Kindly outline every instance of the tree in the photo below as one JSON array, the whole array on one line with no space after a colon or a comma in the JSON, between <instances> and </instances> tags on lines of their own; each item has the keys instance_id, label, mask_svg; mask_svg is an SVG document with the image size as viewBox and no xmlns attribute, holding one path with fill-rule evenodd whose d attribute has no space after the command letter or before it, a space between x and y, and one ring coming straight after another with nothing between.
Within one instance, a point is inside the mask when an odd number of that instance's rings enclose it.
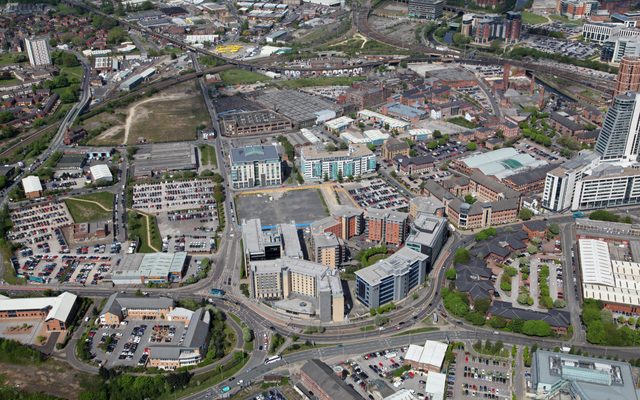
<instances>
[{"instance_id":1,"label":"tree","mask_svg":"<svg viewBox=\"0 0 640 400\"><path fill-rule=\"evenodd\" d=\"M522 331L525 335L532 336L545 337L551 335L551 328L549 324L545 321L539 320L528 320L523 323Z\"/></svg>"},{"instance_id":2,"label":"tree","mask_svg":"<svg viewBox=\"0 0 640 400\"><path fill-rule=\"evenodd\" d=\"M432 135L434 139L438 139L442 137L442 134L440 130L434 130Z\"/></svg>"},{"instance_id":3,"label":"tree","mask_svg":"<svg viewBox=\"0 0 640 400\"><path fill-rule=\"evenodd\" d=\"M465 202L466 203L470 204L474 204L477 200L470 194L466 194L464 198Z\"/></svg>"},{"instance_id":4,"label":"tree","mask_svg":"<svg viewBox=\"0 0 640 400\"><path fill-rule=\"evenodd\" d=\"M506 327L507 323L507 321L502 317L498 316L494 316L489 320L489 324L492 328L497 329L501 329Z\"/></svg>"},{"instance_id":5,"label":"tree","mask_svg":"<svg viewBox=\"0 0 640 400\"><path fill-rule=\"evenodd\" d=\"M538 249L537 247L533 245L529 245L528 247L527 245L527 252L532 255L537 253Z\"/></svg>"},{"instance_id":6,"label":"tree","mask_svg":"<svg viewBox=\"0 0 640 400\"><path fill-rule=\"evenodd\" d=\"M437 141L432 141L427 144L427 147L429 150L433 150L437 148L438 146L438 145Z\"/></svg>"},{"instance_id":7,"label":"tree","mask_svg":"<svg viewBox=\"0 0 640 400\"><path fill-rule=\"evenodd\" d=\"M454 263L457 264L463 264L468 263L470 259L470 255L469 251L465 248L458 248L455 253L454 258Z\"/></svg>"},{"instance_id":8,"label":"tree","mask_svg":"<svg viewBox=\"0 0 640 400\"><path fill-rule=\"evenodd\" d=\"M3 110L5 111L0 111L0 123L4 124L5 123L12 121L14 118L14 117L13 113L7 110Z\"/></svg>"},{"instance_id":9,"label":"tree","mask_svg":"<svg viewBox=\"0 0 640 400\"><path fill-rule=\"evenodd\" d=\"M501 50L503 45L503 41L498 39L491 41L490 47L492 51L497 52Z\"/></svg>"},{"instance_id":10,"label":"tree","mask_svg":"<svg viewBox=\"0 0 640 400\"><path fill-rule=\"evenodd\" d=\"M447 280L455 280L457 275L456 272L455 268L452 267L447 270L445 275Z\"/></svg>"},{"instance_id":11,"label":"tree","mask_svg":"<svg viewBox=\"0 0 640 400\"><path fill-rule=\"evenodd\" d=\"M517 217L525 221L530 220L533 216L534 215L532 211L526 208L522 208L524 209L521 209Z\"/></svg>"},{"instance_id":12,"label":"tree","mask_svg":"<svg viewBox=\"0 0 640 400\"><path fill-rule=\"evenodd\" d=\"M475 151L477 148L477 144L474 142L468 142L466 146L467 150L470 151Z\"/></svg>"}]
</instances>

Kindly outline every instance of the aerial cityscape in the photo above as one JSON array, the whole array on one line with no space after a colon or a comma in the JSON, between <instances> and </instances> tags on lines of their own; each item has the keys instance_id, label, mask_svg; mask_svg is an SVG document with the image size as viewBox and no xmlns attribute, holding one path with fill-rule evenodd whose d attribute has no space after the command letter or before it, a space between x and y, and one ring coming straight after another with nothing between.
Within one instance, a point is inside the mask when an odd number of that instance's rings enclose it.
<instances>
[{"instance_id":1,"label":"aerial cityscape","mask_svg":"<svg viewBox=\"0 0 640 400\"><path fill-rule=\"evenodd\" d=\"M0 400L207 400L465 400L640 400L640 1L628 0L9 0L0 3Z\"/></svg>"}]
</instances>

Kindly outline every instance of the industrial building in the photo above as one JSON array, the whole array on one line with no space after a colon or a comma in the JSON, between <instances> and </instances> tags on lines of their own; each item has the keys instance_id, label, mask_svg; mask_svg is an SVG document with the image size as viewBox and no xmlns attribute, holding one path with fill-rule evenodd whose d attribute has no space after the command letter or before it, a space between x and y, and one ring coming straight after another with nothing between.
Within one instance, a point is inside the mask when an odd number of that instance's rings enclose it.
<instances>
[{"instance_id":1,"label":"industrial building","mask_svg":"<svg viewBox=\"0 0 640 400\"><path fill-rule=\"evenodd\" d=\"M305 181L321 181L325 179L333 180L337 180L341 177L345 178L350 177L355 178L375 172L376 168L376 156L366 145L358 144L351 144L347 150L339 150L330 152L316 146L303 146L300 151L301 156L300 169Z\"/></svg>"},{"instance_id":2,"label":"industrial building","mask_svg":"<svg viewBox=\"0 0 640 400\"><path fill-rule=\"evenodd\" d=\"M300 370L300 382L308 392L312 392L318 400L361 400L362 396L353 388L349 386L341 379L335 373L328 365L317 359L311 359L304 364Z\"/></svg>"},{"instance_id":3,"label":"industrial building","mask_svg":"<svg viewBox=\"0 0 640 400\"><path fill-rule=\"evenodd\" d=\"M378 209L374 208L368 208L365 213L365 219L366 225L365 232L367 240L378 243L389 244L398 246L405 242L409 227L408 220L408 214L402 212Z\"/></svg>"},{"instance_id":4,"label":"industrial building","mask_svg":"<svg viewBox=\"0 0 640 400\"><path fill-rule=\"evenodd\" d=\"M409 365L412 369L425 371L430 373L433 372L440 373L448 346L448 344L430 340L426 340L425 345L422 346L411 344L407 350L404 360L404 365Z\"/></svg>"},{"instance_id":5,"label":"industrial building","mask_svg":"<svg viewBox=\"0 0 640 400\"><path fill-rule=\"evenodd\" d=\"M554 398L560 396L560 398L578 398L584 400L617 399L638 400L640 396L636 387L630 364L611 360L560 353L542 350L537 350L533 355L531 370L532 389L537 398Z\"/></svg>"},{"instance_id":6,"label":"industrial building","mask_svg":"<svg viewBox=\"0 0 640 400\"><path fill-rule=\"evenodd\" d=\"M630 315L640 315L640 276L640 263L620 260L612 260L609 250L609 244L605 241L594 239L578 239L582 278L582 293L584 298L593 299L603 302L604 307L614 312Z\"/></svg>"},{"instance_id":7,"label":"industrial building","mask_svg":"<svg viewBox=\"0 0 640 400\"><path fill-rule=\"evenodd\" d=\"M99 165L94 165L90 167L90 172L92 179L94 183L111 183L113 180L113 176L109 168L106 164L97 164Z\"/></svg>"},{"instance_id":8,"label":"industrial building","mask_svg":"<svg viewBox=\"0 0 640 400\"><path fill-rule=\"evenodd\" d=\"M232 148L230 154L230 161L231 173L230 171L231 184L234 189L238 189L249 188L259 186L273 186L282 184L282 178L281 161L276 146L271 145L267 146L249 146L241 148Z\"/></svg>"},{"instance_id":9,"label":"industrial building","mask_svg":"<svg viewBox=\"0 0 640 400\"><path fill-rule=\"evenodd\" d=\"M256 97L256 101L266 109L276 112L286 117L297 128L304 128L323 123L327 121L335 118L344 112L341 106L319 97L301 91L293 90L276 90L263 93Z\"/></svg>"},{"instance_id":10,"label":"industrial building","mask_svg":"<svg viewBox=\"0 0 640 400\"><path fill-rule=\"evenodd\" d=\"M292 125L290 121L275 112L266 110L259 111L251 111L229 114L225 115L222 119L222 123L225 136L258 135L263 134L270 134L287 131L291 129Z\"/></svg>"},{"instance_id":11,"label":"industrial building","mask_svg":"<svg viewBox=\"0 0 640 400\"><path fill-rule=\"evenodd\" d=\"M187 252L178 252L176 253L169 253L125 254L120 265L113 267L112 278L112 282L117 285L146 284L150 283L163 284L179 281L183 277L186 266Z\"/></svg>"},{"instance_id":12,"label":"industrial building","mask_svg":"<svg viewBox=\"0 0 640 400\"><path fill-rule=\"evenodd\" d=\"M140 148L135 155L134 170L134 176L137 178L147 178L159 174L167 172L180 171L196 170L197 166L195 148L193 144L189 143L165 143L163 144L154 144L148 147Z\"/></svg>"},{"instance_id":13,"label":"industrial building","mask_svg":"<svg viewBox=\"0 0 640 400\"><path fill-rule=\"evenodd\" d=\"M35 319L42 320L48 332L61 331L66 330L73 319L77 310L77 295L67 292L65 292L55 297L46 297L10 298L0 294L0 321L9 321L15 319L25 320L26 319Z\"/></svg>"},{"instance_id":14,"label":"industrial building","mask_svg":"<svg viewBox=\"0 0 640 400\"><path fill-rule=\"evenodd\" d=\"M27 38L24 40L26 49L30 64L33 67L41 67L51 65L51 60L47 40L46 38Z\"/></svg>"},{"instance_id":15,"label":"industrial building","mask_svg":"<svg viewBox=\"0 0 640 400\"><path fill-rule=\"evenodd\" d=\"M254 261L250 263L250 273L251 293L253 298L273 301L272 306L283 313L304 317L315 317L324 322L338 322L344 320L344 296L339 276L332 273L331 269L319 264L304 260L285 257L275 260Z\"/></svg>"},{"instance_id":16,"label":"industrial building","mask_svg":"<svg viewBox=\"0 0 640 400\"><path fill-rule=\"evenodd\" d=\"M39 197L42 195L43 189L40 180L38 176L31 175L22 179L22 183L26 199L34 199Z\"/></svg>"},{"instance_id":17,"label":"industrial building","mask_svg":"<svg viewBox=\"0 0 640 400\"><path fill-rule=\"evenodd\" d=\"M479 153L458 159L452 163L452 167L459 170L464 173L468 174L476 170L487 176L492 176L501 180L510 176L528 169L532 169L546 165L546 161L537 160L528 154L524 153L520 153L514 148L508 147L484 153Z\"/></svg>"},{"instance_id":18,"label":"industrial building","mask_svg":"<svg viewBox=\"0 0 640 400\"><path fill-rule=\"evenodd\" d=\"M356 271L356 298L364 305L369 308L375 308L393 301L399 301L407 297L410 291L423 283L426 278L428 257L407 247L403 247L388 258L379 261L373 265Z\"/></svg>"},{"instance_id":19,"label":"industrial building","mask_svg":"<svg viewBox=\"0 0 640 400\"><path fill-rule=\"evenodd\" d=\"M406 240L406 246L416 251L428 256L428 266L431 267L441 250L446 240L448 232L447 221L445 217L438 217L431 214L424 213L420 213L411 224L410 233Z\"/></svg>"}]
</instances>

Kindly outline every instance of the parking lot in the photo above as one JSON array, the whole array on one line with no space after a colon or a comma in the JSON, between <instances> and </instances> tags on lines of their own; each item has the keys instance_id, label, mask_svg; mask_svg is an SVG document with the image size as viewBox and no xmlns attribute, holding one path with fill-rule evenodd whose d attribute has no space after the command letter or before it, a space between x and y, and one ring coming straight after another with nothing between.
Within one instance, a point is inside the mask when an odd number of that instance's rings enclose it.
<instances>
[{"instance_id":1,"label":"parking lot","mask_svg":"<svg viewBox=\"0 0 640 400\"><path fill-rule=\"evenodd\" d=\"M94 255L90 256L52 255L42 255L38 254L19 259L15 257L12 260L14 267L17 265L16 271L18 275L27 278L28 282L47 284L55 282L60 283L76 283L84 285L88 284L95 285L99 284L111 270L112 262L112 256L102 256Z\"/></svg>"},{"instance_id":2,"label":"parking lot","mask_svg":"<svg viewBox=\"0 0 640 400\"><path fill-rule=\"evenodd\" d=\"M447 378L448 388L447 397L457 399L477 398L496 399L511 399L511 365L509 361L495 359L485 356L476 356L464 351L458 351L454 368L450 368Z\"/></svg>"},{"instance_id":3,"label":"parking lot","mask_svg":"<svg viewBox=\"0 0 640 400\"><path fill-rule=\"evenodd\" d=\"M541 36L529 36L526 40L526 46L545 52L561 54L580 59L586 59L591 57L598 52L598 46L594 44L584 43Z\"/></svg>"},{"instance_id":4,"label":"parking lot","mask_svg":"<svg viewBox=\"0 0 640 400\"><path fill-rule=\"evenodd\" d=\"M214 205L207 205L197 209L183 210L158 213L157 218L158 227L163 236L174 236L176 237L185 235L190 236L195 236L212 237L216 232L218 225L217 207Z\"/></svg>"},{"instance_id":5,"label":"parking lot","mask_svg":"<svg viewBox=\"0 0 640 400\"><path fill-rule=\"evenodd\" d=\"M53 237L55 229L73 224L73 221L64 202L59 201L40 203L30 206L23 206L17 209L11 211L11 218L13 226L11 231L8 235L8 240L28 245L41 243L51 239Z\"/></svg>"},{"instance_id":6,"label":"parking lot","mask_svg":"<svg viewBox=\"0 0 640 400\"><path fill-rule=\"evenodd\" d=\"M392 187L383 180L379 178L373 179L351 184L343 185L351 197L360 207L367 208L369 207L383 209L399 209L408 206L408 201L406 197L398 192L396 188Z\"/></svg>"},{"instance_id":7,"label":"parking lot","mask_svg":"<svg viewBox=\"0 0 640 400\"><path fill-rule=\"evenodd\" d=\"M126 325L101 327L89 333L90 351L103 366L145 366L148 359L148 346L174 345L183 343L185 331L183 322L151 321L129 321Z\"/></svg>"},{"instance_id":8,"label":"parking lot","mask_svg":"<svg viewBox=\"0 0 640 400\"><path fill-rule=\"evenodd\" d=\"M194 179L186 181L163 182L155 184L141 184L133 186L133 208L149 212L186 210L193 209L207 208L216 204L213 196L214 184L212 180L206 179Z\"/></svg>"},{"instance_id":9,"label":"parking lot","mask_svg":"<svg viewBox=\"0 0 640 400\"><path fill-rule=\"evenodd\" d=\"M267 226L294 221L299 224L305 223L309 223L327 216L328 214L323 202L320 191L315 189L306 189L283 192L271 192L262 194L248 195L244 195L236 197L236 203L239 221L246 219L260 218L263 226Z\"/></svg>"}]
</instances>

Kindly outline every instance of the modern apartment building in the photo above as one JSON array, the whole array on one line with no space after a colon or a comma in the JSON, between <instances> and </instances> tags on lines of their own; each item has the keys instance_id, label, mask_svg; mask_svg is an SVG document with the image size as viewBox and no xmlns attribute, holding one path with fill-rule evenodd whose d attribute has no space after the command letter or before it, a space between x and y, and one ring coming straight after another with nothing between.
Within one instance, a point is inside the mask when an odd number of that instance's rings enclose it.
<instances>
[{"instance_id":1,"label":"modern apartment building","mask_svg":"<svg viewBox=\"0 0 640 400\"><path fill-rule=\"evenodd\" d=\"M351 144L347 150L339 150L330 152L316 146L306 146L301 149L301 163L300 168L304 178L307 181L337 180L341 177L345 178L350 177L357 177L376 172L376 155L363 144Z\"/></svg>"},{"instance_id":2,"label":"modern apartment building","mask_svg":"<svg viewBox=\"0 0 640 400\"><path fill-rule=\"evenodd\" d=\"M603 124L595 146L596 153L600 155L603 161L622 161L633 162L637 160L639 149L639 140L640 106L640 93L625 93L615 97L613 103L607 112L603 121ZM638 74L634 79L638 79L638 84L640 84L640 58Z\"/></svg>"},{"instance_id":3,"label":"modern apartment building","mask_svg":"<svg viewBox=\"0 0 640 400\"><path fill-rule=\"evenodd\" d=\"M640 92L640 57L630 55L622 57L620 62L619 71L616 78L616 84L614 93L614 97L629 92Z\"/></svg>"},{"instance_id":4,"label":"modern apartment building","mask_svg":"<svg viewBox=\"0 0 640 400\"><path fill-rule=\"evenodd\" d=\"M634 168L624 168L619 166L603 163L592 170L590 174L577 181L571 207L572 210L585 210L617 207L629 205L634 205L640 203L640 169Z\"/></svg>"},{"instance_id":5,"label":"modern apartment building","mask_svg":"<svg viewBox=\"0 0 640 400\"><path fill-rule=\"evenodd\" d=\"M34 67L39 67L46 66L51 64L51 60L48 46L46 38L26 38L25 41L25 46L31 66Z\"/></svg>"},{"instance_id":6,"label":"modern apartment building","mask_svg":"<svg viewBox=\"0 0 640 400\"><path fill-rule=\"evenodd\" d=\"M231 179L232 188L237 189L251 188L258 186L274 186L282 184L282 178L281 161L276 146L270 145L265 146L250 146L231 149L230 156Z\"/></svg>"},{"instance_id":7,"label":"modern apartment building","mask_svg":"<svg viewBox=\"0 0 640 400\"><path fill-rule=\"evenodd\" d=\"M582 19L589 16L594 13L598 10L600 3L596 0L559 0L557 3L556 12L561 15L573 20Z\"/></svg>"},{"instance_id":8,"label":"modern apartment building","mask_svg":"<svg viewBox=\"0 0 640 400\"><path fill-rule=\"evenodd\" d=\"M598 165L600 159L598 155L592 152L580 152L575 158L552 170L547 173L542 199L542 206L553 211L564 211L571 207L576 189L576 183L581 180L586 172Z\"/></svg>"},{"instance_id":9,"label":"modern apartment building","mask_svg":"<svg viewBox=\"0 0 640 400\"><path fill-rule=\"evenodd\" d=\"M326 232L313 235L313 242L315 258L315 262L334 269L340 266L345 257L346 247L343 241L333 233L329 232Z\"/></svg>"},{"instance_id":10,"label":"modern apartment building","mask_svg":"<svg viewBox=\"0 0 640 400\"><path fill-rule=\"evenodd\" d=\"M444 0L408 0L408 9L409 15L414 17L423 18L434 20L440 18L443 14Z\"/></svg>"},{"instance_id":11,"label":"modern apartment building","mask_svg":"<svg viewBox=\"0 0 640 400\"><path fill-rule=\"evenodd\" d=\"M270 261L255 261L250 264L251 295L254 298L272 302L274 308L285 313L300 316L315 316L323 322L338 322L344 320L344 296L339 276L333 274L330 268L320 264L304 260L283 257L279 259Z\"/></svg>"},{"instance_id":12,"label":"modern apartment building","mask_svg":"<svg viewBox=\"0 0 640 400\"><path fill-rule=\"evenodd\" d=\"M627 27L623 24L619 23L585 23L582 27L582 34L584 38L601 45L612 36L623 37L636 37L640 36L640 30L632 27Z\"/></svg>"},{"instance_id":13,"label":"modern apartment building","mask_svg":"<svg viewBox=\"0 0 640 400\"><path fill-rule=\"evenodd\" d=\"M365 229L364 211L362 209L346 206L339 206L331 216L315 221L311 225L311 230L312 234L316 234L330 232L334 234L342 240L348 240L363 233Z\"/></svg>"},{"instance_id":14,"label":"modern apartment building","mask_svg":"<svg viewBox=\"0 0 640 400\"><path fill-rule=\"evenodd\" d=\"M397 246L404 243L408 230L408 214L396 211L384 210L373 208L368 208L365 213L366 226L365 231L367 240L374 242L395 245Z\"/></svg>"},{"instance_id":15,"label":"modern apartment building","mask_svg":"<svg viewBox=\"0 0 640 400\"><path fill-rule=\"evenodd\" d=\"M399 301L407 297L411 290L425 282L427 271L427 256L407 247L403 247L388 258L381 260L369 267L356 271L356 297L365 307L375 308L393 301Z\"/></svg>"}]
</instances>

